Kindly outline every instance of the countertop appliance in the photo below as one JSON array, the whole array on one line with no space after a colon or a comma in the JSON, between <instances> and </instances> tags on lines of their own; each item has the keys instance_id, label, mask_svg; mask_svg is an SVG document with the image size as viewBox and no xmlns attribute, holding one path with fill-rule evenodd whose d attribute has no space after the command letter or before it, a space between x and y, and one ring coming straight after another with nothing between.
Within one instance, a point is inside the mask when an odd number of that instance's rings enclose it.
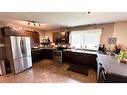
<instances>
[{"instance_id":1,"label":"countertop appliance","mask_svg":"<svg viewBox=\"0 0 127 95\"><path fill-rule=\"evenodd\" d=\"M6 47L7 57L9 61L11 67L11 71L15 73L15 74L23 71L31 67L32 67L31 53L30 38L31 37L15 36L9 36L11 37L6 37Z\"/></svg>"}]
</instances>

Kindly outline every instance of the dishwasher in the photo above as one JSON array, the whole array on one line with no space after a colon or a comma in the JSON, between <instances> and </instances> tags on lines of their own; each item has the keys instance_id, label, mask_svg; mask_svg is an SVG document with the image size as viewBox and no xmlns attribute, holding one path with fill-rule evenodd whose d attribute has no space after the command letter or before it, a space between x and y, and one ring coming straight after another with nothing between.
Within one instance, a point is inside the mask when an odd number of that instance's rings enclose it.
<instances>
[{"instance_id":1,"label":"dishwasher","mask_svg":"<svg viewBox=\"0 0 127 95\"><path fill-rule=\"evenodd\" d=\"M60 50L53 50L53 59L55 62L62 63L62 51Z\"/></svg>"}]
</instances>

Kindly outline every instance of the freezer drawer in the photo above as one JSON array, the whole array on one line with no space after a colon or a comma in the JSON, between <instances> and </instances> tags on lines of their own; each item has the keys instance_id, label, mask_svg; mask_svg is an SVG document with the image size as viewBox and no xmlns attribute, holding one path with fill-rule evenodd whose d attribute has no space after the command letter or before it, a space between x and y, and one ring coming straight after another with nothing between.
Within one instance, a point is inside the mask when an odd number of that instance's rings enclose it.
<instances>
[{"instance_id":1,"label":"freezer drawer","mask_svg":"<svg viewBox=\"0 0 127 95\"><path fill-rule=\"evenodd\" d=\"M24 65L23 69L25 70L31 67L32 67L32 62L31 57L24 57L23 60L23 67Z\"/></svg>"},{"instance_id":2,"label":"freezer drawer","mask_svg":"<svg viewBox=\"0 0 127 95\"><path fill-rule=\"evenodd\" d=\"M23 57L25 58L15 59L14 60L14 72L17 73L21 72L33 66L32 65L31 57Z\"/></svg>"},{"instance_id":3,"label":"freezer drawer","mask_svg":"<svg viewBox=\"0 0 127 95\"><path fill-rule=\"evenodd\" d=\"M23 71L24 65L23 64L23 60L21 59L14 59L14 73L18 73Z\"/></svg>"}]
</instances>

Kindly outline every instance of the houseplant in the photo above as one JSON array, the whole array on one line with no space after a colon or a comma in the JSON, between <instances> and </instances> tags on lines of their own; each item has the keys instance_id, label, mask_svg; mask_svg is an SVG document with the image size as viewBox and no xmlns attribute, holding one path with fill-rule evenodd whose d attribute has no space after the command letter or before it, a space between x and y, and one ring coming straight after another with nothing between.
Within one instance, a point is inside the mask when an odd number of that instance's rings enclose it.
<instances>
[{"instance_id":1,"label":"houseplant","mask_svg":"<svg viewBox=\"0 0 127 95\"><path fill-rule=\"evenodd\" d=\"M125 51L121 50L120 53L118 53L116 57L117 57L118 61L122 63L127 63L127 51Z\"/></svg>"}]
</instances>

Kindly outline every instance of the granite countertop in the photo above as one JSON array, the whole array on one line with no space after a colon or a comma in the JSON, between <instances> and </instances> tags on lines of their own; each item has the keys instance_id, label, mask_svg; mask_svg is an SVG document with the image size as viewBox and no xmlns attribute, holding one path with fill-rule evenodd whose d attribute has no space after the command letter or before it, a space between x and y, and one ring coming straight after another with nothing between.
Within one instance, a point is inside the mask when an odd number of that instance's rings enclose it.
<instances>
[{"instance_id":1,"label":"granite countertop","mask_svg":"<svg viewBox=\"0 0 127 95\"><path fill-rule=\"evenodd\" d=\"M70 49L65 49L62 51L67 51L80 53L93 54L97 54L97 52L92 50L82 50Z\"/></svg>"},{"instance_id":2,"label":"granite countertop","mask_svg":"<svg viewBox=\"0 0 127 95\"><path fill-rule=\"evenodd\" d=\"M42 47L44 48L34 48L30 50L33 51L37 51L47 49L55 50L57 48L46 47Z\"/></svg>"},{"instance_id":3,"label":"granite countertop","mask_svg":"<svg viewBox=\"0 0 127 95\"><path fill-rule=\"evenodd\" d=\"M109 55L105 54L97 53L97 58L99 62L100 63L101 63L103 67L104 67L106 72L110 73L117 74L125 76L127 76L127 64L118 62L117 58L114 56Z\"/></svg>"}]
</instances>

